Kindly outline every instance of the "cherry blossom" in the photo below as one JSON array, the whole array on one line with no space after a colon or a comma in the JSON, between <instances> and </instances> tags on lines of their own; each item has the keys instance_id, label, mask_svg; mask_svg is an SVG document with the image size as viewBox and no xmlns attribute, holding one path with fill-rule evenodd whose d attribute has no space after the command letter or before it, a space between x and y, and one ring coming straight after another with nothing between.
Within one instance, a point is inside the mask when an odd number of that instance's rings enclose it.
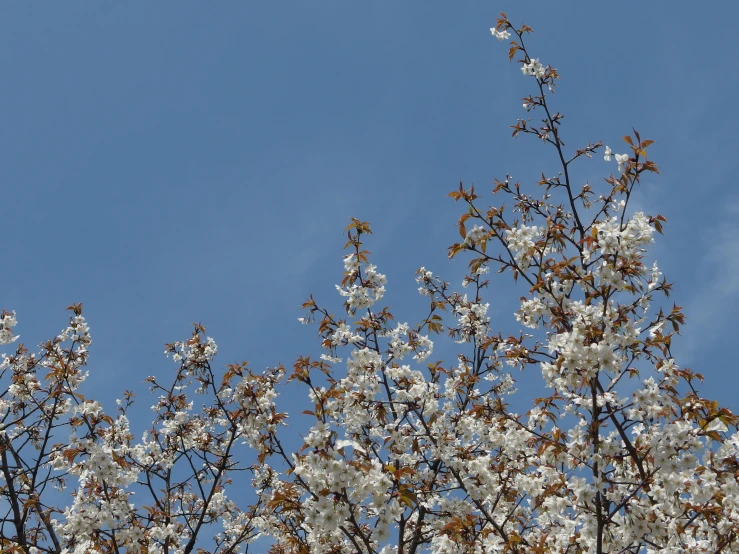
<instances>
[{"instance_id":1,"label":"cherry blossom","mask_svg":"<svg viewBox=\"0 0 739 554\"><path fill-rule=\"evenodd\" d=\"M618 172L596 186L574 184L576 163L599 152L601 141L566 151L561 118L548 97L560 77L555 67L543 66L523 42L529 26L514 27L504 14L490 31L498 40L512 39L509 54L536 83L524 106L542 110L541 127L518 119L513 134L530 134L557 152L560 166L546 169L537 183L518 183L509 175L495 181L492 197L504 199L497 205L484 207L475 188L460 186L448 195L463 207L458 223L461 240L448 248L449 258L470 257L461 293L424 266L414 276L428 309L421 317L396 319L389 307L381 307L387 281L364 248L372 233L370 223L351 218L335 302L344 309L326 308L311 296L303 305L302 325L317 325L320 355L298 357L290 372L281 366L253 371L246 362L221 366L217 342L198 324L188 338L165 345L170 371L148 378L152 421L144 433L132 431L129 414L138 401L133 392L123 392L114 415L83 393L92 338L80 304L70 306L69 325L33 352L18 344L14 353L1 355L0 374L5 392L0 395L0 551L33 554L244 552L258 541L269 541L273 553L544 553L739 552L739 421L731 411L697 392L702 376L680 365L671 348L685 319L678 305L665 304L672 288L648 253L666 218L631 209L630 200L644 173L659 173L647 153L652 142L635 132L624 139L631 152L619 155L604 147L605 161L615 156ZM522 329L506 337L496 329L490 267L511 275L522 292L514 315ZM541 378L545 393L522 414L516 383L523 371L527 379ZM281 390L299 384L309 408L301 414L282 412ZM17 343L15 312L1 312L0 344Z\"/></svg>"}]
</instances>

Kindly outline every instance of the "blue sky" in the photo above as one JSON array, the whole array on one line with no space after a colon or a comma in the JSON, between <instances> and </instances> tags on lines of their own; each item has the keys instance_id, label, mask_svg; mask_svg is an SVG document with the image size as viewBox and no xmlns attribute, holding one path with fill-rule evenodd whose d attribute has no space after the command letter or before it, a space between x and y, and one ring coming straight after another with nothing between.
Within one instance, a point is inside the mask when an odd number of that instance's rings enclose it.
<instances>
[{"instance_id":1,"label":"blue sky","mask_svg":"<svg viewBox=\"0 0 739 554\"><path fill-rule=\"evenodd\" d=\"M699 13L690 2L535 3L524 11L519 2L421 1L360 3L322 0L318 2L247 2L5 3L0 6L0 70L3 75L0 178L3 184L4 275L0 306L18 312L20 340L32 346L56 335L66 324L65 306L81 301L93 335L88 396L102 398L108 410L117 394L127 388L140 393L142 406L150 405L142 379L172 370L162 345L189 336L191 322L202 322L219 344L221 364L249 359L253 368L292 363L299 354L320 354L314 328L299 326L300 304L311 293L338 313L341 301L332 286L341 280L344 228L351 216L372 222L375 235L367 245L389 282L386 298L398 320L414 323L426 315L412 276L421 264L458 284L467 262L446 260L446 247L457 240L458 207L446 196L461 180L488 191L494 178L510 173L525 183L556 168L553 151L525 137L511 140L508 126L524 115L520 100L529 85L488 30L500 10L537 30L528 43L534 55L558 68L563 78L554 103L565 115L564 136L569 147L602 140L619 152L620 138L634 127L656 143L651 149L663 176L645 181L634 203L642 210L667 216L666 233L652 250L689 322L674 347L679 363L706 374L704 392L739 412L739 377L733 350L739 313L739 194L735 188L737 140L733 101L739 82L734 61L739 45L734 26L739 10L733 3L703 3ZM525 293L500 276L489 298L494 323L510 329L516 298ZM596 183L616 166L588 164L574 179ZM538 372L520 378L539 380Z\"/></svg>"}]
</instances>

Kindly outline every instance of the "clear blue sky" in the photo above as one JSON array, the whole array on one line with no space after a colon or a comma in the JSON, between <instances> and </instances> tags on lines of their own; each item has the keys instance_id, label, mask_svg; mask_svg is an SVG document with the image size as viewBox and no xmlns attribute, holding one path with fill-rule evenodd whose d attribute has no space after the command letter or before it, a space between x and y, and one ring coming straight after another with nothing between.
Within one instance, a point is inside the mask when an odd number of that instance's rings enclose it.
<instances>
[{"instance_id":1,"label":"clear blue sky","mask_svg":"<svg viewBox=\"0 0 739 554\"><path fill-rule=\"evenodd\" d=\"M563 80L554 102L565 115L564 136L569 147L603 139L616 151L632 126L657 143L651 148L663 177L645 181L635 202L641 210L664 214L670 222L653 251L689 321L675 345L679 363L706 374L705 393L739 411L735 346L739 300L739 193L736 188L737 7L733 2L702 3L700 12L692 2L535 2L525 11L520 2L406 1L364 3L322 0L314 2L61 2L44 4L5 2L0 7L0 75L4 259L0 307L18 312L20 339L31 347L55 335L65 326L67 305L81 301L93 335L88 393L113 411L112 399L126 387L142 393L141 407L151 405L140 380L173 368L162 353L164 343L188 337L191 322L202 321L219 344L221 364L250 359L253 368L292 363L299 354L320 354L314 327L299 326L300 304L310 293L339 312L341 300L332 286L341 280L343 229L351 216L372 222L375 235L368 246L389 281L387 299L399 321L417 322L424 314L425 300L417 295L413 272L422 264L458 284L467 261L447 262L446 247L458 239L454 224L460 211L446 195L462 179L484 191L506 172L524 180L556 169L551 150L529 139L511 140L508 126L523 114L520 100L530 83L507 61L505 45L493 40L488 30L500 10L537 30L528 43L535 56L559 69ZM510 329L515 300L526 291L512 289L506 276L497 278L490 298L493 320ZM600 172L575 174L575 179L597 182L616 166L603 163Z\"/></svg>"}]
</instances>

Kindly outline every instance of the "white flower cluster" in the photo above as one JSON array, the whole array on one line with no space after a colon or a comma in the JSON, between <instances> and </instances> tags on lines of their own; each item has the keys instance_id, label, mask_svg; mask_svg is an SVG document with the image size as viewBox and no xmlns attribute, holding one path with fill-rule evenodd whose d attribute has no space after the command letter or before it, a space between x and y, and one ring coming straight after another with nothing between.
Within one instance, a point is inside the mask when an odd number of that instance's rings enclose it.
<instances>
[{"instance_id":1,"label":"white flower cluster","mask_svg":"<svg viewBox=\"0 0 739 554\"><path fill-rule=\"evenodd\" d=\"M532 59L527 63L522 63L521 70L524 75L533 76L537 77L539 79L543 79L546 75L546 68L540 63L538 59Z\"/></svg>"},{"instance_id":2,"label":"white flower cluster","mask_svg":"<svg viewBox=\"0 0 739 554\"><path fill-rule=\"evenodd\" d=\"M612 321L618 316L611 301L605 311L600 304L585 305L582 301L575 301L567 304L568 311L572 313L572 330L550 335L548 346L550 353L558 352L559 363L541 363L542 371L546 385L560 391L579 390L583 381L593 377L597 371L608 371L614 373L620 369L623 359L617 352L619 347L626 346L636 340L637 332L633 325L627 324L616 333ZM593 329L604 329L601 340L593 343L589 338Z\"/></svg>"},{"instance_id":3,"label":"white flower cluster","mask_svg":"<svg viewBox=\"0 0 739 554\"><path fill-rule=\"evenodd\" d=\"M467 231L463 244L469 247L473 247L480 243L488 238L489 234L482 226L475 225L471 230Z\"/></svg>"},{"instance_id":4,"label":"white flower cluster","mask_svg":"<svg viewBox=\"0 0 739 554\"><path fill-rule=\"evenodd\" d=\"M438 406L438 400L437 396L438 388L436 384L427 382L423 374L419 371L411 369L408 365L399 366L393 365L385 369L385 374L396 384L390 388L393 393L393 402L402 403L408 402L423 406L424 413L432 413ZM399 441L405 441L396 435L392 442L397 445Z\"/></svg>"},{"instance_id":5,"label":"white flower cluster","mask_svg":"<svg viewBox=\"0 0 739 554\"><path fill-rule=\"evenodd\" d=\"M202 343L199 341L191 340L183 342L177 342L172 345L172 348L165 350L165 354L172 357L173 361L178 362L183 362L188 365L195 365L204 363L213 359L217 353L218 348L213 338L207 337L207 343Z\"/></svg>"},{"instance_id":6,"label":"white flower cluster","mask_svg":"<svg viewBox=\"0 0 739 554\"><path fill-rule=\"evenodd\" d=\"M361 284L353 284L345 288L336 284L336 288L342 296L347 297L347 305L352 314L358 309L368 308L378 301L384 296L386 280L385 275L378 273L374 265L366 265L364 275ZM358 262L352 254L345 258L345 267L348 267L350 271L354 271L358 266Z\"/></svg>"},{"instance_id":7,"label":"white flower cluster","mask_svg":"<svg viewBox=\"0 0 739 554\"><path fill-rule=\"evenodd\" d=\"M342 414L341 420L347 434L359 432L363 425L369 425L371 421L371 413L365 408L375 400L380 392L380 374L385 370L385 364L380 354L368 348L353 350L347 361L347 375L338 382L338 389L344 392L341 397L326 402L326 407L331 413ZM311 399L314 403L321 400L311 393ZM322 389L321 394L326 392Z\"/></svg>"},{"instance_id":8,"label":"white flower cluster","mask_svg":"<svg viewBox=\"0 0 739 554\"><path fill-rule=\"evenodd\" d=\"M544 231L540 227L523 225L510 229L506 231L506 239L508 246L515 255L515 259L521 270L526 270L530 265L533 256L535 252L535 246L537 241L541 240Z\"/></svg>"},{"instance_id":9,"label":"white flower cluster","mask_svg":"<svg viewBox=\"0 0 739 554\"><path fill-rule=\"evenodd\" d=\"M131 493L126 490L138 477L139 469L122 461L129 450L122 438L129 436L129 425L126 416L120 415L111 427L102 436L102 442L96 442L88 438L73 440L69 447L78 453L74 462L70 462L63 452L57 451L52 453L49 464L58 471L65 471L78 478L78 490L73 503L64 511L64 522L54 522L57 533L68 541L74 541L80 545L75 552L86 552L84 545L90 545L97 531L104 529L116 529L121 531L120 539L123 543L143 538L143 533L131 524L135 508L130 502ZM77 413L94 416L99 414L102 408L95 402L88 402L73 410ZM93 490L97 494L88 494Z\"/></svg>"},{"instance_id":10,"label":"white flower cluster","mask_svg":"<svg viewBox=\"0 0 739 554\"><path fill-rule=\"evenodd\" d=\"M404 356L412 351L412 348L408 342L404 341L401 337L406 337L410 328L407 323L399 323L390 333L389 350L393 358L399 360L403 360Z\"/></svg>"},{"instance_id":11,"label":"white flower cluster","mask_svg":"<svg viewBox=\"0 0 739 554\"><path fill-rule=\"evenodd\" d=\"M342 544L345 538L339 529L350 517L361 523L372 521L379 531L387 531L404 510L395 499L391 499L388 492L391 486L391 482L378 461L374 460L366 466L360 466L340 458L310 453L300 458L295 458L295 474L301 477L312 490L323 491L321 497L308 499L305 503L306 515L305 527L308 532L308 541L312 546L312 551L321 552L327 543L336 545ZM345 494L348 501L342 500Z\"/></svg>"},{"instance_id":12,"label":"white flower cluster","mask_svg":"<svg viewBox=\"0 0 739 554\"><path fill-rule=\"evenodd\" d=\"M464 295L459 303L455 307L454 311L457 316L458 324L460 332L460 338L455 342L460 343L468 342L474 337L481 338L487 335L489 327L490 319L487 315L489 307L489 303L478 303L468 301L467 295Z\"/></svg>"},{"instance_id":13,"label":"white flower cluster","mask_svg":"<svg viewBox=\"0 0 739 554\"><path fill-rule=\"evenodd\" d=\"M17 324L16 315L14 311L9 313L4 312L0 321L0 344L10 344L19 338L17 335L13 335L12 330Z\"/></svg>"},{"instance_id":14,"label":"white flower cluster","mask_svg":"<svg viewBox=\"0 0 739 554\"><path fill-rule=\"evenodd\" d=\"M423 285L431 283L434 277L432 272L428 270L424 267L422 267L417 271L415 281L423 286L421 286L418 289L419 294L423 296L432 296L433 294L428 287Z\"/></svg>"},{"instance_id":15,"label":"white flower cluster","mask_svg":"<svg viewBox=\"0 0 739 554\"><path fill-rule=\"evenodd\" d=\"M534 329L538 327L540 322L549 312L549 306L538 296L528 299L524 298L521 302L521 309L515 315L517 321L527 327Z\"/></svg>"},{"instance_id":16,"label":"white flower cluster","mask_svg":"<svg viewBox=\"0 0 739 554\"><path fill-rule=\"evenodd\" d=\"M628 154L613 154L613 153L609 146L605 146L604 157L605 161L611 161L611 157L614 156L616 161L618 165L618 169L619 173L623 173L625 171L629 158Z\"/></svg>"},{"instance_id":17,"label":"white flower cluster","mask_svg":"<svg viewBox=\"0 0 739 554\"><path fill-rule=\"evenodd\" d=\"M427 335L423 335L416 338L417 343L414 348L416 352L413 357L414 361L419 362L425 362L433 352L434 343Z\"/></svg>"},{"instance_id":18,"label":"white flower cluster","mask_svg":"<svg viewBox=\"0 0 739 554\"><path fill-rule=\"evenodd\" d=\"M28 400L32 397L34 392L39 390L41 386L35 374L29 371L24 371L22 370L15 374L14 382L8 388L8 393L19 400ZM19 369L26 369L17 366L15 367Z\"/></svg>"},{"instance_id":19,"label":"white flower cluster","mask_svg":"<svg viewBox=\"0 0 739 554\"><path fill-rule=\"evenodd\" d=\"M413 332L413 337L406 341L405 338L409 338L409 325L406 323L399 323L389 334L389 352L394 360L402 360L404 356L412 352L415 352L413 359L418 362L423 362L430 356L433 350L433 343L428 336L419 336Z\"/></svg>"},{"instance_id":20,"label":"white flower cluster","mask_svg":"<svg viewBox=\"0 0 739 554\"><path fill-rule=\"evenodd\" d=\"M653 242L653 229L649 222L649 218L641 212L637 212L627 222L623 228L618 217L613 217L597 225L597 243L602 255L611 255L616 254L628 261L635 261L644 251L643 247Z\"/></svg>"},{"instance_id":21,"label":"white flower cluster","mask_svg":"<svg viewBox=\"0 0 739 554\"><path fill-rule=\"evenodd\" d=\"M499 31L495 28L490 28L491 33L493 37L497 38L499 40L506 40L510 38L510 32L506 30L500 31Z\"/></svg>"},{"instance_id":22,"label":"white flower cluster","mask_svg":"<svg viewBox=\"0 0 739 554\"><path fill-rule=\"evenodd\" d=\"M340 323L329 337L332 345L335 346L342 346L348 344L356 344L363 341L363 337L361 335L353 333L350 326L345 323Z\"/></svg>"},{"instance_id":23,"label":"white flower cluster","mask_svg":"<svg viewBox=\"0 0 739 554\"><path fill-rule=\"evenodd\" d=\"M266 445L260 441L263 432L275 432L278 424L273 420L272 415L275 411L275 404L278 393L274 386L276 378L281 378L283 372L279 371L271 378L249 374L245 375L236 385L233 390L232 395L228 400L240 407L243 414L238 423L238 435L244 443L255 449L260 453L265 451Z\"/></svg>"},{"instance_id":24,"label":"white flower cluster","mask_svg":"<svg viewBox=\"0 0 739 554\"><path fill-rule=\"evenodd\" d=\"M141 442L130 449L130 454L133 459L143 467L163 469L168 470L173 467L175 453L170 450L162 450L160 443L148 433L144 433Z\"/></svg>"}]
</instances>

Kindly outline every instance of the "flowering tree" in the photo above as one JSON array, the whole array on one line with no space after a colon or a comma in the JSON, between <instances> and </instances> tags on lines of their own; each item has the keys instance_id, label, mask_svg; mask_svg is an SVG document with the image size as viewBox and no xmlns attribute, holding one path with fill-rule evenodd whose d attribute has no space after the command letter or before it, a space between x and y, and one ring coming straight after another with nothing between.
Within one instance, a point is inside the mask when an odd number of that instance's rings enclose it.
<instances>
[{"instance_id":1,"label":"flowering tree","mask_svg":"<svg viewBox=\"0 0 739 554\"><path fill-rule=\"evenodd\" d=\"M556 151L560 164L550 178L542 174L536 195L508 177L496 181L493 193L509 200L510 206L481 208L474 188L460 187L449 195L465 207L458 224L462 241L450 247L448 255L472 254L463 295L424 267L417 272L418 291L429 299L429 312L419 324L397 323L388 308L377 308L387 280L370 262L362 241L372 232L368 223L353 219L349 227L344 277L338 288L346 316L337 317L310 297L302 323L317 323L325 352L319 359L299 358L289 376L283 366L255 373L243 362L219 371L213 362L218 347L199 325L188 340L166 346L177 367L173 380L147 379L157 398L152 426L139 441L130 431L127 415L135 396L126 391L114 417L80 393L91 338L80 305L72 306L69 327L34 354L21 346L0 365L5 388L0 398L0 551L5 552L141 552L145 553L242 552L259 537L267 537L273 553L508 552L514 553L739 552L739 479L737 419L729 410L699 396L695 386L702 376L680 367L671 354L671 342L684 320L679 307L660 308L657 297L671 292L657 265L645 265L645 252L665 218L630 212L629 201L643 174L658 171L647 155L650 143L634 131L621 155L599 142L568 151L560 134L562 115L551 108L550 99L559 78L556 70L532 57L523 41L530 27L515 28L503 14L491 33L505 42L534 89L522 106L541 120L518 119L512 134L532 135ZM485 295L490 266L509 273L527 290L515 318L528 332L506 338L492 330ZM303 383L312 404L310 429L297 452L287 446L286 415L277 410L278 389L288 379ZM540 371L549 395L538 399L524 416L513 412L510 405L517 370ZM576 186L572 174L579 161L600 153L618 165L605 184ZM460 346L456 366L431 361L433 336L448 333ZM14 342L15 313L2 312L0 343ZM71 497L53 491L67 486L74 491Z\"/></svg>"}]
</instances>

